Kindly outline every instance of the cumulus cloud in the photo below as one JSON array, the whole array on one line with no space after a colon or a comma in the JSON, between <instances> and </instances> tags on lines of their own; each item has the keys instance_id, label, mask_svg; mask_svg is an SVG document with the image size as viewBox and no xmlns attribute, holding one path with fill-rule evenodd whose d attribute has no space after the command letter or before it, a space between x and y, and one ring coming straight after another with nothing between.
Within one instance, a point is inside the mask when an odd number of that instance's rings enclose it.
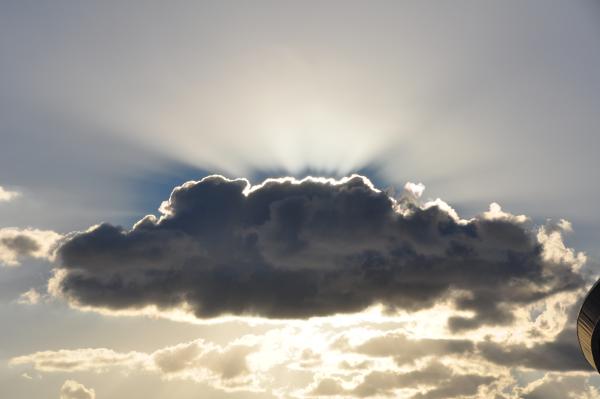
<instances>
[{"instance_id":1,"label":"cumulus cloud","mask_svg":"<svg viewBox=\"0 0 600 399\"><path fill-rule=\"evenodd\" d=\"M20 193L15 191L11 191L4 189L1 185L0 188L0 202L6 202L10 201L14 199L20 195Z\"/></svg>"},{"instance_id":2,"label":"cumulus cloud","mask_svg":"<svg viewBox=\"0 0 600 399\"><path fill-rule=\"evenodd\" d=\"M524 216L512 216L493 203L489 212L469 220L460 219L454 210L440 199L420 205L421 185L407 185L410 201L397 201L375 188L366 178L356 175L339 181L320 179L272 179L252 188L246 180L229 180L219 176L212 176L177 187L160 207L161 217L145 216L130 230L104 223L69 237L58 249L59 267L49 285L52 294L67 298L73 305L110 310L130 310L153 306L164 310L186 306L199 318L210 318L225 314L252 315L270 318L304 318L360 311L373 304L382 303L389 310L416 310L428 308L442 300L452 299L456 307L473 315L451 318L449 326L453 331L472 329L485 325L507 324L513 321L513 309L561 292L580 289L584 281L576 271L582 258L568 248L555 245L560 235L551 237L531 226Z\"/></svg>"},{"instance_id":3,"label":"cumulus cloud","mask_svg":"<svg viewBox=\"0 0 600 399\"><path fill-rule=\"evenodd\" d=\"M53 251L57 243L63 236L53 231L36 229L0 228L0 263L9 266L18 266L22 258L30 257L40 259L53 259Z\"/></svg>"},{"instance_id":4,"label":"cumulus cloud","mask_svg":"<svg viewBox=\"0 0 600 399\"><path fill-rule=\"evenodd\" d=\"M95 399L96 397L94 389L88 388L82 384L74 380L66 380L62 386L60 392L60 399Z\"/></svg>"}]
</instances>

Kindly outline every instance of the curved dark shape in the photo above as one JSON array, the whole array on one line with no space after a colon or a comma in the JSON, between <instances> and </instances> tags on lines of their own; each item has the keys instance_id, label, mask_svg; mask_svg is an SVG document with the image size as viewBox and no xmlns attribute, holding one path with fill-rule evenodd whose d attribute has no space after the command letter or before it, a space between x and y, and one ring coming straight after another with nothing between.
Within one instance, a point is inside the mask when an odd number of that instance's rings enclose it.
<instances>
[{"instance_id":1,"label":"curved dark shape","mask_svg":"<svg viewBox=\"0 0 600 399\"><path fill-rule=\"evenodd\" d=\"M577 334L580 347L586 359L596 370L600 372L600 283L600 279L591 289L584 301L578 316L577 323Z\"/></svg>"}]
</instances>

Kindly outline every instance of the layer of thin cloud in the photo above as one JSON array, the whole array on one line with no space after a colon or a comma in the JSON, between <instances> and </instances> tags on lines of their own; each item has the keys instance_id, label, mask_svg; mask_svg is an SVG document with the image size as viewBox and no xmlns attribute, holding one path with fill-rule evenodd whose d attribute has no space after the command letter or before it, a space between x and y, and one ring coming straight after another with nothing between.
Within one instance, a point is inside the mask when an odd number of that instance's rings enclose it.
<instances>
[{"instance_id":1,"label":"layer of thin cloud","mask_svg":"<svg viewBox=\"0 0 600 399\"><path fill-rule=\"evenodd\" d=\"M147 360L147 355L137 352L120 353L106 348L83 348L85 349L50 351L41 351L30 355L15 357L10 360L10 364L15 366L19 365L30 364L35 370L45 372L78 372L82 371L103 372L116 367L137 368L144 365Z\"/></svg>"},{"instance_id":2,"label":"layer of thin cloud","mask_svg":"<svg viewBox=\"0 0 600 399\"><path fill-rule=\"evenodd\" d=\"M28 257L39 259L53 260L55 246L62 237L62 235L53 231L28 228L24 229L14 228L0 228L0 265L12 266L16 266L20 265L21 260Z\"/></svg>"},{"instance_id":3,"label":"layer of thin cloud","mask_svg":"<svg viewBox=\"0 0 600 399\"><path fill-rule=\"evenodd\" d=\"M160 349L152 353L139 352L135 351L124 353L105 348L84 348L71 350L43 351L13 358L8 362L12 366L30 366L36 371L49 373L56 372L81 372L104 373L113 370L120 370L125 372L140 371L146 371L158 373L166 379L186 379L213 385L216 389L233 390L242 387L247 390L251 389L256 379L251 375L246 356L256 351L255 346L241 342L235 342L223 347L200 339L194 341Z\"/></svg>"},{"instance_id":4,"label":"layer of thin cloud","mask_svg":"<svg viewBox=\"0 0 600 399\"><path fill-rule=\"evenodd\" d=\"M500 357L490 356L480 344L489 342L472 335L456 339L421 339L408 336L409 331L402 328L388 331L358 322L349 328L305 324L297 327L276 328L259 335L244 335L224 344L217 344L200 339L167 347L151 352L119 352L104 348L88 348L39 352L11 359L10 364L14 367L29 367L38 372L79 373L83 372L104 373L119 371L129 375L133 373L153 373L166 380L180 380L193 381L223 391L242 391L258 393L278 392L279 397L329 397L336 398L359 397L396 397L406 399L479 398L557 398L562 396L542 396L548 390L579 393L571 397L597 399L597 392L586 384L590 374L579 371L580 367L562 367L560 372L552 372L531 383L523 385L514 376L528 370L541 371L557 367L540 363L533 365L526 359L539 350L534 346L522 348L523 362L508 354L508 362ZM560 362L560 358L546 358L547 363Z\"/></svg>"},{"instance_id":5,"label":"layer of thin cloud","mask_svg":"<svg viewBox=\"0 0 600 399\"><path fill-rule=\"evenodd\" d=\"M0 186L0 203L3 202L7 202L12 200L20 196L20 193L16 191L10 191Z\"/></svg>"},{"instance_id":6,"label":"layer of thin cloud","mask_svg":"<svg viewBox=\"0 0 600 399\"><path fill-rule=\"evenodd\" d=\"M80 383L74 380L66 380L62 386L60 392L60 399L95 399L96 397L95 390L87 387Z\"/></svg>"},{"instance_id":7,"label":"layer of thin cloud","mask_svg":"<svg viewBox=\"0 0 600 399\"><path fill-rule=\"evenodd\" d=\"M463 331L489 325L504 325L512 323L519 308L558 294L581 289L584 283L578 272L586 257L565 246L562 240L563 229L534 228L525 216L513 216L492 203L490 211L469 220L461 219L455 210L440 199L422 204L419 199L424 189L422 185L408 184L404 195L397 201L374 187L367 178L355 175L341 180L310 178L303 179L271 179L252 187L245 179L229 180L220 176L212 176L177 187L160 208L161 216L148 215L128 230L106 223L69 237L57 251L60 264L49 284L51 294L66 297L74 306L112 311L133 311L153 306L161 310L188 308L197 318L206 319L228 314L289 319L357 312L381 302L389 311L427 309L442 301L451 301L457 310L468 312L471 316L457 315L448 321L452 331Z\"/></svg>"}]
</instances>

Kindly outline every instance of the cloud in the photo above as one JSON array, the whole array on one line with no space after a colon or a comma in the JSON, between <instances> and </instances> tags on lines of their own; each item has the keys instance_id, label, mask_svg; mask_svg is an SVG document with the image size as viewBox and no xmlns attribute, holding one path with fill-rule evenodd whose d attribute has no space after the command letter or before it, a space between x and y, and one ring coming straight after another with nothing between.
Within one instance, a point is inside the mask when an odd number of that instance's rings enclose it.
<instances>
[{"instance_id":1,"label":"cloud","mask_svg":"<svg viewBox=\"0 0 600 399\"><path fill-rule=\"evenodd\" d=\"M49 285L52 294L66 298L75 306L114 310L133 310L151 306L164 310L186 307L198 318L210 318L226 314L259 316L269 318L303 318L361 311L372 304L383 303L388 310L416 310L429 308L440 301L452 299L457 309L470 312L473 316L451 318L449 326L454 331L472 329L484 325L508 324L513 321L513 309L561 292L579 289L584 281L577 272L583 257L547 256L548 235L541 235L521 216L512 216L493 204L489 212L469 220L460 219L450 206L439 199L425 204L416 203L415 187L409 189L410 201L394 200L375 188L366 178L355 175L339 181L309 178L299 181L290 178L270 180L254 188L245 180L229 180L219 176L212 176L177 187L160 207L161 217L145 216L130 230L104 223L69 237L58 249L59 267ZM551 251L573 251L553 244Z\"/></svg>"},{"instance_id":2,"label":"cloud","mask_svg":"<svg viewBox=\"0 0 600 399\"><path fill-rule=\"evenodd\" d=\"M409 396L403 395L412 399L430 399L449 398L476 394L480 386L490 384L496 380L494 376L470 374L456 374L452 367L433 361L424 367L406 372L382 371L374 371L367 374L359 384L350 389L344 388L340 382L332 378L323 378L310 392L311 396L373 397L394 396L397 389L417 388L421 391Z\"/></svg>"},{"instance_id":3,"label":"cloud","mask_svg":"<svg viewBox=\"0 0 600 399\"><path fill-rule=\"evenodd\" d=\"M32 354L13 358L10 360L9 364L14 366L21 365L31 365L35 370L45 372L77 372L82 371L103 372L115 367L128 368L142 368L147 361L147 355L143 353L137 352L119 353L107 348L83 348L72 350L44 351L36 352Z\"/></svg>"},{"instance_id":4,"label":"cloud","mask_svg":"<svg viewBox=\"0 0 600 399\"><path fill-rule=\"evenodd\" d=\"M526 399L600 399L600 393L597 388L590 386L588 375L567 375L555 373L547 373L544 377L529 384L525 387L518 390L519 398Z\"/></svg>"},{"instance_id":5,"label":"cloud","mask_svg":"<svg viewBox=\"0 0 600 399\"><path fill-rule=\"evenodd\" d=\"M27 228L28 229L10 228L0 228L0 263L9 266L19 266L22 258L29 257L40 259L53 259L53 251L55 246L62 237L61 235L53 231Z\"/></svg>"},{"instance_id":6,"label":"cloud","mask_svg":"<svg viewBox=\"0 0 600 399\"><path fill-rule=\"evenodd\" d=\"M484 358L494 363L506 366L517 366L534 369L561 371L569 371L574 370L591 371L590 367L581 354L576 338L576 331L574 327L570 326L568 327L552 341L528 346L524 344L513 345L494 342L483 342L478 344L478 348Z\"/></svg>"},{"instance_id":7,"label":"cloud","mask_svg":"<svg viewBox=\"0 0 600 399\"><path fill-rule=\"evenodd\" d=\"M229 342L220 344L200 339L161 348L152 352L120 352L105 348L87 348L38 352L11 359L9 364L25 372L60 373L109 373L120 372L128 376L154 374L165 380L196 382L224 392L239 391L265 394L274 392L283 397L395 397L407 399L463 398L483 397L513 399L526 397L526 393L545 392L537 387L541 382L532 383L531 370L543 370L549 368L541 362L530 364L528 358L532 356L523 350L521 363L515 355L508 363L489 358L478 344L490 342L475 331L468 332L463 339L408 338L398 330L387 332L374 326L366 327L359 319L354 325L334 327L330 324L318 320L269 329L258 335L249 334L232 337ZM589 374L562 368L566 371L549 373L558 385L571 381L567 386L573 386L577 380L584 382ZM508 341L496 342L510 347ZM574 392L587 391L570 388ZM557 362L561 359L545 360ZM537 378L543 374L535 372ZM506 392L518 393L510 396ZM580 355L575 350L572 355Z\"/></svg>"},{"instance_id":8,"label":"cloud","mask_svg":"<svg viewBox=\"0 0 600 399\"><path fill-rule=\"evenodd\" d=\"M372 338L353 349L355 352L371 356L392 356L397 363L401 365L412 362L420 358L427 356L441 356L449 354L459 354L473 352L474 348L473 342L469 340L457 339L409 339L404 335L396 333L392 333Z\"/></svg>"},{"instance_id":9,"label":"cloud","mask_svg":"<svg viewBox=\"0 0 600 399\"><path fill-rule=\"evenodd\" d=\"M472 374L466 375L458 375L444 381L438 382L436 387L424 393L420 393L414 396L412 399L439 399L459 397L470 396L476 394L480 386L487 385L493 382L496 378L489 376L484 376Z\"/></svg>"},{"instance_id":10,"label":"cloud","mask_svg":"<svg viewBox=\"0 0 600 399\"><path fill-rule=\"evenodd\" d=\"M18 300L18 303L28 305L34 305L38 303L40 301L41 297L40 293L36 290L36 289L32 288L27 291L21 294Z\"/></svg>"},{"instance_id":11,"label":"cloud","mask_svg":"<svg viewBox=\"0 0 600 399\"><path fill-rule=\"evenodd\" d=\"M4 189L1 185L0 188L0 202L7 202L12 200L21 195L20 194L20 193L15 191L11 191Z\"/></svg>"},{"instance_id":12,"label":"cloud","mask_svg":"<svg viewBox=\"0 0 600 399\"><path fill-rule=\"evenodd\" d=\"M66 349L54 351L42 351L10 359L9 364L13 366L30 366L35 370L41 372L83 372L104 373L113 370L119 370L127 372L136 371L148 371L157 373L168 379L186 379L202 382L209 383L218 388L227 389L234 389L240 386L246 387L253 382L253 378L249 374L249 368L246 357L257 349L252 345L238 342L234 342L225 346L221 346L199 339L194 341L160 349L151 353L133 351L124 353L105 348L83 348L70 350Z\"/></svg>"},{"instance_id":13,"label":"cloud","mask_svg":"<svg viewBox=\"0 0 600 399\"><path fill-rule=\"evenodd\" d=\"M546 317L551 317L555 319L561 318L565 319L561 329L554 336L542 341L525 340L519 343L496 342L486 339L477 344L477 349L480 355L486 360L502 366L517 367L539 370L564 371L591 371L592 369L583 356L577 339L576 322L583 298L581 294L572 296L569 303L550 304L549 313L544 317L543 313L537 318L542 324L530 326L529 336L534 339L539 333L540 327L547 323Z\"/></svg>"},{"instance_id":14,"label":"cloud","mask_svg":"<svg viewBox=\"0 0 600 399\"><path fill-rule=\"evenodd\" d=\"M72 380L66 380L62 386L60 392L60 399L95 399L96 397L94 389L87 388L82 384L76 381Z\"/></svg>"},{"instance_id":15,"label":"cloud","mask_svg":"<svg viewBox=\"0 0 600 399\"><path fill-rule=\"evenodd\" d=\"M346 393L346 391L338 380L331 378L323 378L310 392L310 396L335 396L342 395Z\"/></svg>"},{"instance_id":16,"label":"cloud","mask_svg":"<svg viewBox=\"0 0 600 399\"><path fill-rule=\"evenodd\" d=\"M247 345L235 344L223 348L207 343L202 340L198 340L188 343L182 344L172 347L162 349L153 353L151 357L156 367L165 374L169 374L199 369L203 368L209 370L220 378L227 380L248 374L249 370L247 365L246 356L255 350L252 346Z\"/></svg>"}]
</instances>

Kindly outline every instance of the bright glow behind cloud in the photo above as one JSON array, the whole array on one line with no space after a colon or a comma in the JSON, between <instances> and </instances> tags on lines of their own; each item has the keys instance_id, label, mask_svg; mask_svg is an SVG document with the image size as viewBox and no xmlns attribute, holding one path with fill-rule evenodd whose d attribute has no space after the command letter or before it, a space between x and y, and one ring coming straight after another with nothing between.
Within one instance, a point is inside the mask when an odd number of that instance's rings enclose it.
<instances>
[{"instance_id":1,"label":"bright glow behind cloud","mask_svg":"<svg viewBox=\"0 0 600 399\"><path fill-rule=\"evenodd\" d=\"M106 101L114 105L105 109L87 108L91 104L76 102L77 92L62 92L64 102L73 103L79 114L112 132L127 131L134 140L174 159L197 167L223 171L229 174L247 174L253 170L285 170L294 174L306 169L320 170L339 175L358 170L376 160L382 153L401 140L407 126L406 111L392 113L379 103L359 92L347 90L354 84L369 86L369 80L356 71L351 71L326 57L315 63L287 49L271 48L259 55L242 53L231 57L236 65L244 65L244 73L232 73L228 80L209 83L202 79L180 82L167 81L157 82L159 96L139 97L137 93L123 93ZM192 75L194 71L188 70L184 75ZM207 90L211 92L212 96L206 97Z\"/></svg>"}]
</instances>

